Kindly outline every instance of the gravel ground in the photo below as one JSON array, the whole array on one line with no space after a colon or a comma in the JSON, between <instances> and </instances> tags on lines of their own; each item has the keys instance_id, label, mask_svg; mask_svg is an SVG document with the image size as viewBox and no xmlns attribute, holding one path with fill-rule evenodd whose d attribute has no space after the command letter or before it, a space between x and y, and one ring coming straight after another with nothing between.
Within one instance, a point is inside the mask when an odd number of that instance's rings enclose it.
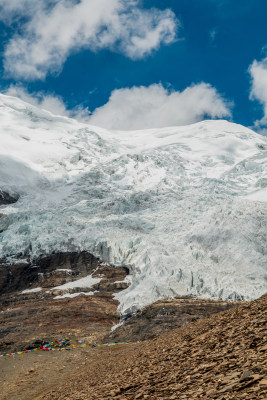
<instances>
[{"instance_id":1,"label":"gravel ground","mask_svg":"<svg viewBox=\"0 0 267 400\"><path fill-rule=\"evenodd\" d=\"M224 400L233 399L258 400L267 398L267 331L266 327L267 315L267 295L258 300L192 323L137 345L123 345L111 347L79 349L68 351L26 354L20 356L0 358L1 384L2 388L0 398L4 400L20 399L67 400L132 399L189 399L217 399Z\"/></svg>"}]
</instances>

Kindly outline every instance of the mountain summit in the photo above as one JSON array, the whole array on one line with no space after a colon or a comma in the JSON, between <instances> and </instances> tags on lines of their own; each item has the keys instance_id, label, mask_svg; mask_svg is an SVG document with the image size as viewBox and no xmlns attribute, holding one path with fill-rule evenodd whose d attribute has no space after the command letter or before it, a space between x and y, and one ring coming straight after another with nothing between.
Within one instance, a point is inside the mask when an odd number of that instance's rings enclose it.
<instances>
[{"instance_id":1,"label":"mountain summit","mask_svg":"<svg viewBox=\"0 0 267 400\"><path fill-rule=\"evenodd\" d=\"M17 200L12 204L3 204L0 209L0 258L22 255L36 257L54 252L87 251L116 266L127 266L132 276L132 285L116 295L120 303L119 309L122 314L132 312L161 298L183 295L192 295L236 300L253 299L265 293L267 288L267 206L267 139L244 127L225 121L205 121L189 126L123 132L106 130L43 111L16 98L0 95L0 191Z\"/></svg>"}]
</instances>

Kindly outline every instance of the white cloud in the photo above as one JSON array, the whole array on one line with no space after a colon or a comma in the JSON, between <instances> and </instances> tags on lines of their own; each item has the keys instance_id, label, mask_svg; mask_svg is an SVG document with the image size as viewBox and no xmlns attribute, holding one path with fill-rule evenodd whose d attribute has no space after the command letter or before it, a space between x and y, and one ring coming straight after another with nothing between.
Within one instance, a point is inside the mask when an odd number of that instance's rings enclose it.
<instances>
[{"instance_id":1,"label":"white cloud","mask_svg":"<svg viewBox=\"0 0 267 400\"><path fill-rule=\"evenodd\" d=\"M34 13L42 8L42 1L38 0L0 0L0 20L6 22L6 23L10 23L15 19L19 19L23 14L23 18L26 15L33 15Z\"/></svg>"},{"instance_id":2,"label":"white cloud","mask_svg":"<svg viewBox=\"0 0 267 400\"><path fill-rule=\"evenodd\" d=\"M23 86L19 85L12 85L3 92L7 95L17 97L28 103L40 108L51 112L56 115L61 115L71 117L71 111L66 109L66 107L61 97L53 94L48 94L41 92L37 92L30 94Z\"/></svg>"},{"instance_id":3,"label":"white cloud","mask_svg":"<svg viewBox=\"0 0 267 400\"><path fill-rule=\"evenodd\" d=\"M70 110L66 105L62 97L54 94L41 91L30 93L28 91L25 87L19 84L14 85L10 85L7 89L3 90L3 93L9 96L17 97L26 102L41 109L49 111L55 115L65 116L70 118L74 118L82 122L90 123L90 117L91 113L87 107L83 107L82 105L78 105Z\"/></svg>"},{"instance_id":4,"label":"white cloud","mask_svg":"<svg viewBox=\"0 0 267 400\"><path fill-rule=\"evenodd\" d=\"M90 123L112 129L117 129L121 130L165 127L166 126L185 125L197 122L205 118L219 118L231 116L230 106L211 85L204 83L190 86L181 92L167 90L160 84L154 84L148 87L137 87L114 90L111 94L108 103L94 111L90 118Z\"/></svg>"},{"instance_id":5,"label":"white cloud","mask_svg":"<svg viewBox=\"0 0 267 400\"><path fill-rule=\"evenodd\" d=\"M260 61L255 60L249 68L249 70L252 80L251 84L250 99L258 101L262 105L263 109L263 117L259 120L255 121L255 126L259 131L260 133L265 134L267 133L267 57Z\"/></svg>"},{"instance_id":6,"label":"white cloud","mask_svg":"<svg viewBox=\"0 0 267 400\"><path fill-rule=\"evenodd\" d=\"M27 102L38 107L48 110L57 115L62 115L77 119L80 121L109 129L127 130L136 129L155 128L179 125L186 125L197 122L206 118L214 118L231 117L231 104L222 98L215 88L208 84L203 83L187 87L183 92L166 90L161 84L156 84L146 87L142 86L138 87L126 88L113 91L107 103L91 112L82 106L77 106L71 110L67 108L62 98L58 96L41 92L37 92L30 94L22 85L12 85L5 92L5 94L18 97Z\"/></svg>"},{"instance_id":7,"label":"white cloud","mask_svg":"<svg viewBox=\"0 0 267 400\"><path fill-rule=\"evenodd\" d=\"M24 16L19 23L20 27L19 32L12 37L7 44L4 53L4 67L7 74L14 77L27 80L44 79L48 73L59 72L68 56L72 53L84 49L95 51L102 49L109 49L113 51L120 52L132 59L140 59L150 54L162 44L168 44L175 41L179 23L173 12L169 9L161 10L155 8L147 9L140 8L140 0L31 0L0 0L0 18L6 23L12 24L12 20Z\"/></svg>"}]
</instances>

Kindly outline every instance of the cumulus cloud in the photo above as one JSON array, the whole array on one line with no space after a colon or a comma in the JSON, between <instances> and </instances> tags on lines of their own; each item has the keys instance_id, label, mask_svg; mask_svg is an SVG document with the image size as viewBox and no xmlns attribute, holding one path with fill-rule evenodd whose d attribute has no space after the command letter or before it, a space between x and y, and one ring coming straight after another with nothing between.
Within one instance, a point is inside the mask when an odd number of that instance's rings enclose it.
<instances>
[{"instance_id":1,"label":"cumulus cloud","mask_svg":"<svg viewBox=\"0 0 267 400\"><path fill-rule=\"evenodd\" d=\"M88 108L81 105L78 105L71 109L67 107L62 97L57 95L53 93L48 93L41 91L34 92L30 93L24 86L20 84L11 85L6 89L2 92L6 95L16 97L32 105L50 112L55 115L59 115L77 119L81 122L90 123L90 119L91 113Z\"/></svg>"},{"instance_id":2,"label":"cumulus cloud","mask_svg":"<svg viewBox=\"0 0 267 400\"><path fill-rule=\"evenodd\" d=\"M160 84L154 84L147 87L142 86L138 87L126 88L113 91L107 103L91 112L86 108L80 105L72 109L68 109L61 97L53 94L48 94L41 92L29 93L26 88L20 85L12 85L5 92L5 94L17 97L33 105L47 110L55 114L74 118L80 121L109 129L128 130L165 127L170 126L191 124L202 120L205 118L214 118L231 117L231 104L222 98L215 88L208 84L204 83L190 86L181 92L166 89Z\"/></svg>"},{"instance_id":3,"label":"cumulus cloud","mask_svg":"<svg viewBox=\"0 0 267 400\"><path fill-rule=\"evenodd\" d=\"M5 22L6 23L10 23L14 20L16 20L20 18L20 16L32 15L41 8L42 4L42 1L36 0L0 0L0 20Z\"/></svg>"},{"instance_id":4,"label":"cumulus cloud","mask_svg":"<svg viewBox=\"0 0 267 400\"><path fill-rule=\"evenodd\" d=\"M176 125L185 125L197 122L205 118L219 118L231 116L231 104L224 100L217 90L210 85L205 83L201 83L188 87L182 92L165 89L161 84L154 84L148 87L143 86L116 90L112 92L108 102L103 106L95 110L90 118L90 123L104 127L114 129L124 130L133 129L155 128Z\"/></svg>"},{"instance_id":5,"label":"cumulus cloud","mask_svg":"<svg viewBox=\"0 0 267 400\"><path fill-rule=\"evenodd\" d=\"M49 94L42 92L35 92L30 94L27 89L20 85L12 85L3 92L7 95L17 97L26 102L40 108L51 112L56 115L61 115L71 117L71 111L67 109L61 97L53 94Z\"/></svg>"},{"instance_id":6,"label":"cumulus cloud","mask_svg":"<svg viewBox=\"0 0 267 400\"><path fill-rule=\"evenodd\" d=\"M7 74L12 77L27 80L44 79L48 73L56 73L60 71L64 63L69 55L82 49L88 49L95 51L102 49L109 49L116 52L120 52L133 60L143 58L159 48L161 44L169 44L177 40L177 29L180 23L170 9L160 10L156 8L146 9L141 8L139 0L16 0L0 0L0 19L6 23L12 24L13 20L22 17L19 22L19 31L10 39L5 48L4 55L4 67Z\"/></svg>"},{"instance_id":7,"label":"cumulus cloud","mask_svg":"<svg viewBox=\"0 0 267 400\"><path fill-rule=\"evenodd\" d=\"M267 57L260 61L255 60L249 68L249 70L251 77L251 84L250 99L258 101L262 105L263 111L263 117L259 120L255 121L255 127L261 132L259 133L267 134Z\"/></svg>"}]
</instances>

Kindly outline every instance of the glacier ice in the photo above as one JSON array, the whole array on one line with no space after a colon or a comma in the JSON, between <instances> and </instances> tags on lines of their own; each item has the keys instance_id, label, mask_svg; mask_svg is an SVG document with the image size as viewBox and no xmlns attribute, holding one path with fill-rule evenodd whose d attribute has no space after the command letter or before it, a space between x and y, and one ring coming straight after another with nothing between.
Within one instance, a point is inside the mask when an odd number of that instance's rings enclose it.
<instances>
[{"instance_id":1,"label":"glacier ice","mask_svg":"<svg viewBox=\"0 0 267 400\"><path fill-rule=\"evenodd\" d=\"M242 126L225 121L205 121L184 127L174 127L126 132L111 131L88 125L38 109L16 98L0 95L0 189L12 195L19 195L19 200L13 204L0 206L0 213L5 214L0 220L0 258L15 255L36 257L56 251L89 251L112 265L129 267L132 277L131 287L115 295L120 302L119 310L122 314L134 311L161 298L182 295L228 299L253 299L267 291L267 139Z\"/></svg>"}]
</instances>

